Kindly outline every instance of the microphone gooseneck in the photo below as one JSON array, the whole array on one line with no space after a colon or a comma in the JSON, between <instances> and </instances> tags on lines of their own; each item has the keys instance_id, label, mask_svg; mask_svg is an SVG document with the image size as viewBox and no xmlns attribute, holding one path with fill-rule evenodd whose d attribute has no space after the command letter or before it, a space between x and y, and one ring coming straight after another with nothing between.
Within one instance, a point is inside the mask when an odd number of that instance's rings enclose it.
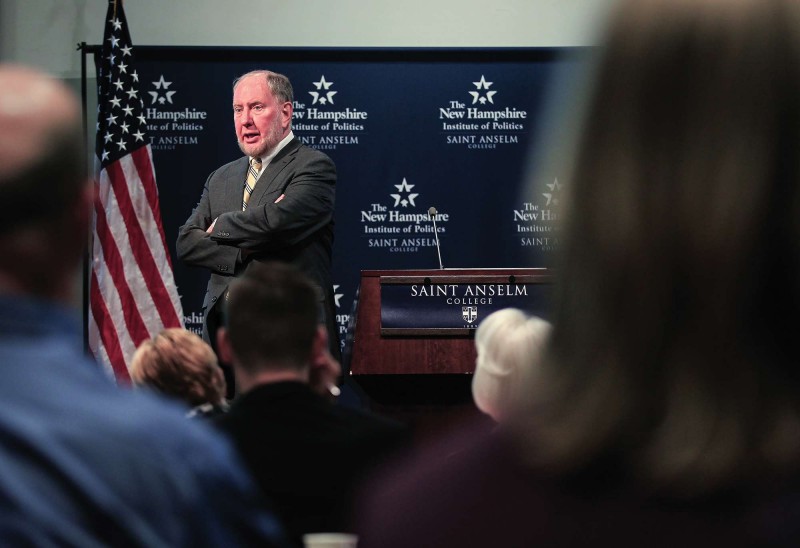
<instances>
[{"instance_id":1,"label":"microphone gooseneck","mask_svg":"<svg viewBox=\"0 0 800 548\"><path fill-rule=\"evenodd\" d=\"M435 207L430 207L428 210L428 214L431 218L433 222L434 233L440 269L444 269L441 257L440 247L438 235L438 231L436 225L436 216L438 212Z\"/></svg>"}]
</instances>

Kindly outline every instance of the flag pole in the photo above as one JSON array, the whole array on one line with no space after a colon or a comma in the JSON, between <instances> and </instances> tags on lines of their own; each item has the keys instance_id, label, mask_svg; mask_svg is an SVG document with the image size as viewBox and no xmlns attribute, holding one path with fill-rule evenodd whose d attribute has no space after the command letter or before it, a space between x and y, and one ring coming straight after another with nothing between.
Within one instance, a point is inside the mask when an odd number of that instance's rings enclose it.
<instances>
[{"instance_id":1,"label":"flag pole","mask_svg":"<svg viewBox=\"0 0 800 548\"><path fill-rule=\"evenodd\" d=\"M92 231L90 227L86 236L86 247L84 251L84 258L82 268L82 324L83 348L85 353L89 353L88 327L89 301L89 279L91 255L91 247ZM86 173L91 173L92 166L89 162L89 158L88 151L93 149L88 146L88 116L87 107L88 103L87 68L86 64L87 46L86 42L82 42L78 44L78 48L81 52L81 91L82 117L82 128L84 148L84 159L87 163L87 169Z\"/></svg>"},{"instance_id":2,"label":"flag pole","mask_svg":"<svg viewBox=\"0 0 800 548\"><path fill-rule=\"evenodd\" d=\"M77 44L77 50L81 52L81 96L82 118L82 135L84 146L84 155L87 166L86 173L94 177L94 147L89 145L88 114L88 103L87 54L96 55L101 49L101 45L88 45L85 41ZM83 347L86 354L90 353L88 332L89 306L89 284L91 268L91 254L93 233L90 227L86 237L86 247L82 267L82 276L81 285L82 291L81 302Z\"/></svg>"},{"instance_id":3,"label":"flag pole","mask_svg":"<svg viewBox=\"0 0 800 548\"><path fill-rule=\"evenodd\" d=\"M81 52L81 94L83 143L85 147L84 151L88 174L94 174L93 147L89 145L88 114L88 95L87 62L86 57L90 54L95 55L100 51L101 45L89 45L85 42L79 42L76 49ZM91 268L92 231L90 227L86 237L86 248L82 268L82 280L81 284L82 290L81 306L82 316L82 329L84 352L89 353L88 327L89 311L89 284Z\"/></svg>"}]
</instances>

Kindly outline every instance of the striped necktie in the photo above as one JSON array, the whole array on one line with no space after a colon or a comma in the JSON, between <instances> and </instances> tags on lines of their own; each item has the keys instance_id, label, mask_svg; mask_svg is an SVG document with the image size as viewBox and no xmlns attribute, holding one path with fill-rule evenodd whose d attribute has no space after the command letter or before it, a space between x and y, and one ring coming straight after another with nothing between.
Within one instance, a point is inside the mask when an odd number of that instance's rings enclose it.
<instances>
[{"instance_id":1,"label":"striped necktie","mask_svg":"<svg viewBox=\"0 0 800 548\"><path fill-rule=\"evenodd\" d=\"M260 158L250 158L249 163L248 173L244 187L242 206L243 211L247 209L247 206L254 188L255 188L262 163Z\"/></svg>"}]
</instances>

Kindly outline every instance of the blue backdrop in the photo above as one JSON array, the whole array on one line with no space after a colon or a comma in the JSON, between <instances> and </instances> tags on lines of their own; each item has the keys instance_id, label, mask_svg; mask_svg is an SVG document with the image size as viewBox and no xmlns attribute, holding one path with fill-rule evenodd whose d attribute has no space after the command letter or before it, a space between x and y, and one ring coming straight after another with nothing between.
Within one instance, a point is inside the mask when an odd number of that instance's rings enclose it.
<instances>
[{"instance_id":1,"label":"blue backdrop","mask_svg":"<svg viewBox=\"0 0 800 548\"><path fill-rule=\"evenodd\" d=\"M241 155L234 135L231 104L233 78L249 70L265 68L286 74L295 86L294 133L309 145L325 151L336 163L338 174L333 272L339 324L343 338L361 269L439 268L429 207L435 206L444 267L476 268L549 266L557 230L553 210L561 191L557 172L545 177L541 187L529 188L527 176L535 167L534 136L537 143L548 140L540 133L546 89L555 76L579 62L576 56L555 49L275 49L138 47L137 68L149 126L164 223L188 329L201 330L201 304L209 273L177 263L173 249L177 232L198 200L210 171Z\"/></svg>"}]
</instances>

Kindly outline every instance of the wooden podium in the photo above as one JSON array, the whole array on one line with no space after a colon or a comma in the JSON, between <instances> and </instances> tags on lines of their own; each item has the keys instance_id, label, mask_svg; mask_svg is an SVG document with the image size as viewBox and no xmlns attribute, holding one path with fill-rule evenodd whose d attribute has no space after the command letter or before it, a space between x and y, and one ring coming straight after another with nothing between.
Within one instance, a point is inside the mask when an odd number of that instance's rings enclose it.
<instances>
[{"instance_id":1,"label":"wooden podium","mask_svg":"<svg viewBox=\"0 0 800 548\"><path fill-rule=\"evenodd\" d=\"M351 321L346 349L349 358L349 376L378 406L446 406L471 404L470 383L475 364L474 331L481 319L496 309L513 306L546 318L552 274L542 267L511 269L366 270L362 271L355 312ZM386 310L390 303L393 311ZM394 308L400 309L395 315Z\"/></svg>"}]
</instances>

